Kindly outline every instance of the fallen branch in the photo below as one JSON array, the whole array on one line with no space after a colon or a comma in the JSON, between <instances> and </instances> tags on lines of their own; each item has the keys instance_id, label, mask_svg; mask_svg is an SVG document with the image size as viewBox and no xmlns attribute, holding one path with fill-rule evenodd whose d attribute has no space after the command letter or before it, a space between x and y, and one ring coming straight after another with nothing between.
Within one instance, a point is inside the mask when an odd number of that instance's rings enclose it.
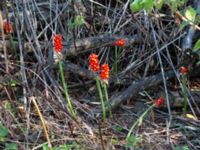
<instances>
[{"instance_id":1,"label":"fallen branch","mask_svg":"<svg viewBox=\"0 0 200 150\"><path fill-rule=\"evenodd\" d=\"M120 93L120 94L116 96L112 96L110 99L111 108L113 109L120 105L122 103L137 95L139 92L151 87L155 86L162 82L162 75L160 72L159 74L149 77L146 78L136 82L135 81L126 89ZM165 73L165 78L168 79L174 77L175 75L173 71L169 71Z\"/></svg>"},{"instance_id":2,"label":"fallen branch","mask_svg":"<svg viewBox=\"0 0 200 150\"><path fill-rule=\"evenodd\" d=\"M121 36L106 34L107 35L102 35L94 37L93 37L82 39L75 41L75 44L72 40L72 42L63 42L63 52L62 52L64 56L72 55L76 55L84 51L84 52L88 50L94 49L107 46L111 46L114 41L121 38L124 38L126 42L126 46L133 45L131 44L142 42L142 39L141 39L136 36L129 37L125 36Z\"/></svg>"}]
</instances>

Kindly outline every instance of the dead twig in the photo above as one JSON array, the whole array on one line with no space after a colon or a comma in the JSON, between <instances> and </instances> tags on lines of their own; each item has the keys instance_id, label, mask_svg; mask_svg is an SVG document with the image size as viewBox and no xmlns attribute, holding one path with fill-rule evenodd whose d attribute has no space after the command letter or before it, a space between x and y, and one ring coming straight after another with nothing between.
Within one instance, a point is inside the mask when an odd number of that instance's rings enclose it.
<instances>
[{"instance_id":1,"label":"dead twig","mask_svg":"<svg viewBox=\"0 0 200 150\"><path fill-rule=\"evenodd\" d=\"M126 36L122 36L106 34L107 35L102 35L94 37L87 38L78 40L76 40L74 44L74 42L63 42L63 52L62 52L64 56L73 55L77 55L78 53L82 53L84 49L84 52L89 50L98 48L107 46L111 46L114 41L121 38L124 38L126 42L126 46L132 45L132 44L141 42L144 41L136 36L136 35L131 37ZM77 46L75 47L74 45L75 45Z\"/></svg>"},{"instance_id":2,"label":"dead twig","mask_svg":"<svg viewBox=\"0 0 200 150\"><path fill-rule=\"evenodd\" d=\"M2 45L4 52L4 56L6 69L6 73L9 73L8 61L7 54L6 46L5 37L3 24L2 13L0 10L0 27L2 38Z\"/></svg>"},{"instance_id":3,"label":"dead twig","mask_svg":"<svg viewBox=\"0 0 200 150\"><path fill-rule=\"evenodd\" d=\"M43 117L41 113L39 108L35 99L36 98L32 96L31 98L30 96L30 99L33 103L36 109L42 123L42 124L45 134L48 144L49 149L52 150L52 147L50 139L48 133L46 125Z\"/></svg>"}]
</instances>

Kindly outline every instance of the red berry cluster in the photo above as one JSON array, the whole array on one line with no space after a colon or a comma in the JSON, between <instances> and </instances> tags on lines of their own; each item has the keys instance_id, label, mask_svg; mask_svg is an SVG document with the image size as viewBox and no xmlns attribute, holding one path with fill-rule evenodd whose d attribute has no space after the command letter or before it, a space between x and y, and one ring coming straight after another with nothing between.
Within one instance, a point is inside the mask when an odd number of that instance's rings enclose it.
<instances>
[{"instance_id":1,"label":"red berry cluster","mask_svg":"<svg viewBox=\"0 0 200 150\"><path fill-rule=\"evenodd\" d=\"M164 104L164 100L165 101L163 97L160 97L160 98L154 101L154 105L155 107L159 107L160 105Z\"/></svg>"},{"instance_id":2,"label":"red berry cluster","mask_svg":"<svg viewBox=\"0 0 200 150\"><path fill-rule=\"evenodd\" d=\"M119 39L113 42L114 47L115 46L124 47L126 43L125 39L121 38L122 39Z\"/></svg>"},{"instance_id":3,"label":"red berry cluster","mask_svg":"<svg viewBox=\"0 0 200 150\"><path fill-rule=\"evenodd\" d=\"M4 25L4 26L6 34L12 33L13 31L12 27L7 20L6 22L5 20Z\"/></svg>"},{"instance_id":4,"label":"red berry cluster","mask_svg":"<svg viewBox=\"0 0 200 150\"><path fill-rule=\"evenodd\" d=\"M179 71L181 75L185 75L187 72L187 68L183 66L182 65L179 69Z\"/></svg>"},{"instance_id":5,"label":"red berry cluster","mask_svg":"<svg viewBox=\"0 0 200 150\"><path fill-rule=\"evenodd\" d=\"M60 53L62 50L62 36L60 34L56 34L55 36L54 34L54 48L56 53Z\"/></svg>"},{"instance_id":6,"label":"red berry cluster","mask_svg":"<svg viewBox=\"0 0 200 150\"><path fill-rule=\"evenodd\" d=\"M110 72L109 65L107 64L103 64L101 67L101 72L100 76L102 80L107 80L109 77L109 70Z\"/></svg>"},{"instance_id":7,"label":"red berry cluster","mask_svg":"<svg viewBox=\"0 0 200 150\"><path fill-rule=\"evenodd\" d=\"M97 55L93 53L91 55L90 53L89 60L89 64L90 68L94 73L98 71L99 71L100 67L99 64L98 55Z\"/></svg>"}]
</instances>

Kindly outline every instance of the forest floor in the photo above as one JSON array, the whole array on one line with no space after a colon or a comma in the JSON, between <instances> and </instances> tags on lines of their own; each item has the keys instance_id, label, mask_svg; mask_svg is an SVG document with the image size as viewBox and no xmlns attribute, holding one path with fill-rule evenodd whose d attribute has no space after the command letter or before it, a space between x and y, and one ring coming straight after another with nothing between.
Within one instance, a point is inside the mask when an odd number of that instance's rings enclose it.
<instances>
[{"instance_id":1,"label":"forest floor","mask_svg":"<svg viewBox=\"0 0 200 150\"><path fill-rule=\"evenodd\" d=\"M116 1L108 0L98 1L88 0L73 0L69 1L61 0L52 1L42 0L22 1L18 2L3 0L0 3L1 8L0 15L0 27L1 31L0 42L0 149L11 150L45 150L49 149L58 150L67 150L71 149L82 150L121 150L125 149L136 150L200 150L200 81L199 50L192 51L193 46L200 36L198 24L183 24L185 18L182 12L190 6L196 8L196 1L189 1L173 12L167 3L159 10L155 7L148 13L144 9L137 12L131 12L129 1L121 0ZM101 97L105 106L106 117L103 116ZM103 65L108 64L109 70L104 69Z\"/></svg>"}]
</instances>

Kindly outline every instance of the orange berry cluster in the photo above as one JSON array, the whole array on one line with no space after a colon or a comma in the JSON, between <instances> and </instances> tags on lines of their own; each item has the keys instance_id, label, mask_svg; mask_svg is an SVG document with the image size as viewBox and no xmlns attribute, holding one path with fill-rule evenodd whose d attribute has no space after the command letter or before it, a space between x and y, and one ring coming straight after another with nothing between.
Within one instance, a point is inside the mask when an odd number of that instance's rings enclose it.
<instances>
[{"instance_id":1,"label":"orange berry cluster","mask_svg":"<svg viewBox=\"0 0 200 150\"><path fill-rule=\"evenodd\" d=\"M10 25L8 21L5 21L4 24L4 26L6 34L12 33L13 30L11 25Z\"/></svg>"},{"instance_id":2,"label":"orange berry cluster","mask_svg":"<svg viewBox=\"0 0 200 150\"><path fill-rule=\"evenodd\" d=\"M122 39L119 39L113 42L114 47L115 46L124 47L126 43L125 39L121 38Z\"/></svg>"},{"instance_id":3,"label":"orange berry cluster","mask_svg":"<svg viewBox=\"0 0 200 150\"><path fill-rule=\"evenodd\" d=\"M93 53L91 55L90 53L89 60L89 64L90 68L94 73L98 71L99 71L100 67L99 64L98 55L97 55Z\"/></svg>"},{"instance_id":4,"label":"orange berry cluster","mask_svg":"<svg viewBox=\"0 0 200 150\"><path fill-rule=\"evenodd\" d=\"M105 80L109 78L109 70L110 72L109 65L107 64L103 64L101 67L101 72L100 76L102 80Z\"/></svg>"},{"instance_id":5,"label":"orange berry cluster","mask_svg":"<svg viewBox=\"0 0 200 150\"><path fill-rule=\"evenodd\" d=\"M100 70L99 60L98 59L98 55L97 55L93 53L91 55L90 53L89 60L89 65L91 70L95 73ZM101 69L100 78L103 80L107 80L109 78L109 74L110 68L109 70L109 65L105 63L106 64L102 64Z\"/></svg>"},{"instance_id":6,"label":"orange berry cluster","mask_svg":"<svg viewBox=\"0 0 200 150\"><path fill-rule=\"evenodd\" d=\"M56 53L60 53L62 50L62 36L60 34L56 34L55 36L54 34L54 48Z\"/></svg>"},{"instance_id":7,"label":"orange berry cluster","mask_svg":"<svg viewBox=\"0 0 200 150\"><path fill-rule=\"evenodd\" d=\"M163 97L160 97L160 98L154 101L154 105L155 107L159 107L160 105L164 104L164 100L165 101Z\"/></svg>"},{"instance_id":8,"label":"orange berry cluster","mask_svg":"<svg viewBox=\"0 0 200 150\"><path fill-rule=\"evenodd\" d=\"M187 68L183 66L182 65L179 69L181 75L183 75L187 73Z\"/></svg>"}]
</instances>

